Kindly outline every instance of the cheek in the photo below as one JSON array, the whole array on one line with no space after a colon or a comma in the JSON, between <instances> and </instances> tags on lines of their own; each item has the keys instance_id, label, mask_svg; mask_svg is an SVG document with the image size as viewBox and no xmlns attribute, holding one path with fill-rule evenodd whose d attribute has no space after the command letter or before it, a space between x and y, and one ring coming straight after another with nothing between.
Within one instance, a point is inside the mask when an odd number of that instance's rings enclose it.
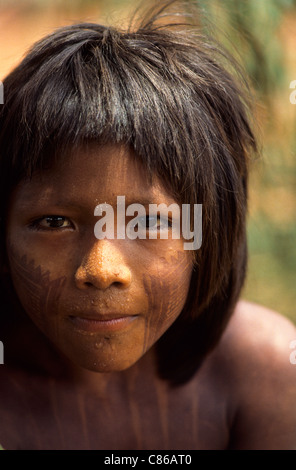
<instances>
[{"instance_id":1,"label":"cheek","mask_svg":"<svg viewBox=\"0 0 296 470\"><path fill-rule=\"evenodd\" d=\"M47 321L52 314L52 306L55 305L55 312L57 313L60 298L66 282L66 277L60 277L56 279L51 279L51 272L42 270L41 266L36 266L33 260L28 261L26 256L21 256L14 250L10 247L9 254L9 263L11 276L14 287L20 302L27 313L40 328L44 330Z\"/></svg>"},{"instance_id":2,"label":"cheek","mask_svg":"<svg viewBox=\"0 0 296 470\"><path fill-rule=\"evenodd\" d=\"M163 259L163 264L156 275L149 274L144 276L143 281L149 304L149 314L146 319L146 323L144 345L144 352L160 338L160 337L171 325L181 312L184 306L188 293L192 270L192 265L187 255L183 252L178 252L176 256L172 257L169 262Z\"/></svg>"}]
</instances>

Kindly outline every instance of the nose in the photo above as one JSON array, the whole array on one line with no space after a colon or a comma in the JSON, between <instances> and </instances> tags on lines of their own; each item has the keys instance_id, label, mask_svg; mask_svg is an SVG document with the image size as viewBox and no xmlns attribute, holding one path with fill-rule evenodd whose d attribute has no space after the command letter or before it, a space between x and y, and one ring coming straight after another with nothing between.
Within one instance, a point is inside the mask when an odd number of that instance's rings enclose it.
<instances>
[{"instance_id":1,"label":"nose","mask_svg":"<svg viewBox=\"0 0 296 470\"><path fill-rule=\"evenodd\" d=\"M116 246L116 240L105 240L97 240L92 247L84 257L75 274L75 282L77 287L81 289L86 289L92 286L98 289L104 290L113 285L120 287L128 287L131 281L131 273L130 268L126 265L119 247Z\"/></svg>"}]
</instances>

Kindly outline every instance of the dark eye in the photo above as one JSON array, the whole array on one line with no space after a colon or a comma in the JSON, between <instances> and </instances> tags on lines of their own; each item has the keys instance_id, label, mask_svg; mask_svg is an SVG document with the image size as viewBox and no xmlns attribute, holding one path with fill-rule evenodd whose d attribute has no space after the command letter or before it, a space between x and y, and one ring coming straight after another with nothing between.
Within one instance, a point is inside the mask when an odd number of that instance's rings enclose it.
<instances>
[{"instance_id":1,"label":"dark eye","mask_svg":"<svg viewBox=\"0 0 296 470\"><path fill-rule=\"evenodd\" d=\"M140 226L143 228L149 229L149 227L152 228L157 228L159 224L159 217L153 216L147 216L145 217L139 217L138 222L139 226Z\"/></svg>"},{"instance_id":2,"label":"dark eye","mask_svg":"<svg viewBox=\"0 0 296 470\"><path fill-rule=\"evenodd\" d=\"M146 230L161 230L166 229L171 227L170 221L166 219L168 218L163 218L159 215L155 216L151 215L149 215L145 217L140 217L137 221L140 227L148 229Z\"/></svg>"},{"instance_id":3,"label":"dark eye","mask_svg":"<svg viewBox=\"0 0 296 470\"><path fill-rule=\"evenodd\" d=\"M67 217L61 216L51 215L53 216L45 216L33 222L30 226L35 229L44 230L55 230L67 228L72 228L73 226L69 219Z\"/></svg>"}]
</instances>

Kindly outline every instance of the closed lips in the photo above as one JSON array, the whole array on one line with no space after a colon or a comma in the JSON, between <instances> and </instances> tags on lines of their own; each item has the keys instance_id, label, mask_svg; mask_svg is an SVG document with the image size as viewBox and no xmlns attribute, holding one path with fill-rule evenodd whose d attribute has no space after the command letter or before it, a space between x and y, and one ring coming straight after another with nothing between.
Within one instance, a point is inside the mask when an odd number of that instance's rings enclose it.
<instances>
[{"instance_id":1,"label":"closed lips","mask_svg":"<svg viewBox=\"0 0 296 470\"><path fill-rule=\"evenodd\" d=\"M122 328L128 325L138 317L138 315L108 314L104 315L98 315L89 317L84 315L82 316L70 316L71 321L80 329L90 331L100 331L98 330L114 331Z\"/></svg>"}]
</instances>

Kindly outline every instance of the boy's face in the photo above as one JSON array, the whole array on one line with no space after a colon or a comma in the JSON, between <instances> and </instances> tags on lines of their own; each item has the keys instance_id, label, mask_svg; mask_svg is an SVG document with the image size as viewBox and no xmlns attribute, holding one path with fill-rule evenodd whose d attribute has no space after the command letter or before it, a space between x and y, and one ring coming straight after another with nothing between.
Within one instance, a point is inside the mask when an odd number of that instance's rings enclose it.
<instances>
[{"instance_id":1,"label":"boy's face","mask_svg":"<svg viewBox=\"0 0 296 470\"><path fill-rule=\"evenodd\" d=\"M7 248L10 272L16 292L24 309L32 320L57 348L76 364L88 369L102 372L123 370L136 362L160 337L180 314L187 296L191 275L191 257L188 251L183 251L183 239L156 239L126 238L119 239L116 235L117 221L117 196L125 196L126 207L133 203L139 203L148 209L148 203L169 205L175 202L156 178L149 184L142 166L134 160L130 150L122 146L110 145L78 151L64 163L21 183L12 195L7 226ZM105 202L114 208L114 239L97 239L94 234L94 228L99 219L94 214L95 207ZM147 230L142 217L139 230ZM158 219L155 223L156 231L162 230ZM135 217L128 216L126 223Z\"/></svg>"}]
</instances>

